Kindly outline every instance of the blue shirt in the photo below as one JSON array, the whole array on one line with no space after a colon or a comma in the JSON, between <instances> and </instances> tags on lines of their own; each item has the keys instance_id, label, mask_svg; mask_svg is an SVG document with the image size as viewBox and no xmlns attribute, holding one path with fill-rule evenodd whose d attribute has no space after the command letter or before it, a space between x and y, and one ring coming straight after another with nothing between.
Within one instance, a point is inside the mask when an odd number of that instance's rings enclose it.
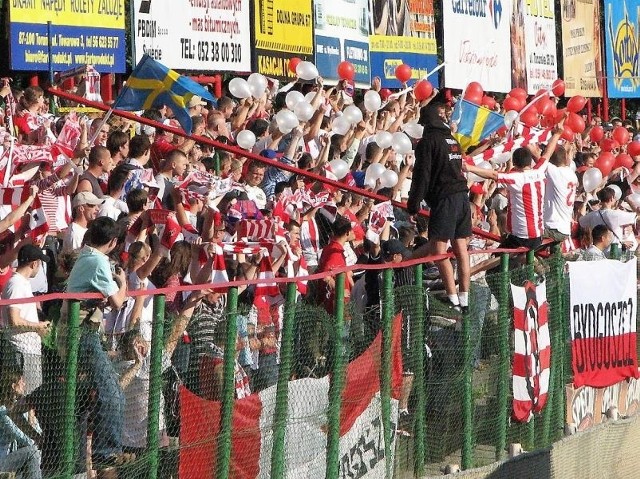
<instances>
[{"instance_id":1,"label":"blue shirt","mask_svg":"<svg viewBox=\"0 0 640 479\"><path fill-rule=\"evenodd\" d=\"M8 414L6 406L0 406L0 459L4 459L8 454L19 448L34 445L33 440L26 435L12 420Z\"/></svg>"},{"instance_id":2,"label":"blue shirt","mask_svg":"<svg viewBox=\"0 0 640 479\"><path fill-rule=\"evenodd\" d=\"M91 247L86 246L81 249L80 254L70 274L68 281L67 292L71 293L76 292L80 293L87 292L97 292L101 293L107 298L117 293L119 289L117 284L113 278L108 258L106 255Z\"/></svg>"}]
</instances>

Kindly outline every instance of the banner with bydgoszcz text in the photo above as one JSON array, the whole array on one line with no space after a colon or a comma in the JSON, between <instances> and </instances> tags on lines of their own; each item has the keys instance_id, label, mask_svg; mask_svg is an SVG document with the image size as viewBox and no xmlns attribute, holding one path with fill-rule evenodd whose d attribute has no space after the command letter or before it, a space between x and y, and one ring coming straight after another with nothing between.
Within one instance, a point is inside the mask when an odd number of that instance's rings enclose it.
<instances>
[{"instance_id":1,"label":"banner with bydgoszcz text","mask_svg":"<svg viewBox=\"0 0 640 479\"><path fill-rule=\"evenodd\" d=\"M569 263L570 290L570 329L572 344L572 365L574 377L574 386L607 387L627 378L639 377L636 352L637 258L624 263L613 260L606 260L589 262L581 261Z\"/></svg>"}]
</instances>

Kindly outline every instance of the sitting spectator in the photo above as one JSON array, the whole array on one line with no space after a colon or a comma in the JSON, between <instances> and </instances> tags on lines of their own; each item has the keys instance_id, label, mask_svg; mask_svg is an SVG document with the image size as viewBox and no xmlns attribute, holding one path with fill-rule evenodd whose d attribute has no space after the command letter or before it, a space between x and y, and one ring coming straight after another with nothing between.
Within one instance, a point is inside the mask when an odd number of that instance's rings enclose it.
<instances>
[{"instance_id":1,"label":"sitting spectator","mask_svg":"<svg viewBox=\"0 0 640 479\"><path fill-rule=\"evenodd\" d=\"M579 259L586 261L594 261L608 259L606 252L608 251L610 246L613 241L613 233L608 227L602 224L598 224L591 229L592 244L580 255Z\"/></svg>"}]
</instances>

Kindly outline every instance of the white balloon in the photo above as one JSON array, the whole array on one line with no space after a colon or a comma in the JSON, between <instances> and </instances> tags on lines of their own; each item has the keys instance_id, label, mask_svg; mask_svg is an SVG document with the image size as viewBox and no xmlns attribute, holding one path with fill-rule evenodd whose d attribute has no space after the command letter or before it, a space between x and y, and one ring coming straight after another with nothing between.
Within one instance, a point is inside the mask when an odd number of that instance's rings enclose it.
<instances>
[{"instance_id":1,"label":"white balloon","mask_svg":"<svg viewBox=\"0 0 640 479\"><path fill-rule=\"evenodd\" d=\"M364 98L364 105L367 111L372 112L377 111L381 107L382 101L380 96L378 92L374 90L370 90L365 93Z\"/></svg>"},{"instance_id":2,"label":"white balloon","mask_svg":"<svg viewBox=\"0 0 640 479\"><path fill-rule=\"evenodd\" d=\"M373 181L375 185L375 181L379 179L385 171L385 167L379 163L373 163L366 169L365 176L365 184L368 178Z\"/></svg>"},{"instance_id":3,"label":"white balloon","mask_svg":"<svg viewBox=\"0 0 640 479\"><path fill-rule=\"evenodd\" d=\"M332 131L340 135L343 135L347 133L351 127L351 124L343 115L333 120L332 127Z\"/></svg>"},{"instance_id":4,"label":"white balloon","mask_svg":"<svg viewBox=\"0 0 640 479\"><path fill-rule=\"evenodd\" d=\"M410 152L412 148L412 144L410 139L405 133L401 132L397 132L392 135L393 139L392 140L392 147L395 152L401 154L405 154Z\"/></svg>"},{"instance_id":5,"label":"white balloon","mask_svg":"<svg viewBox=\"0 0 640 479\"><path fill-rule=\"evenodd\" d=\"M303 101L297 103L294 109L294 113L300 122L304 122L309 121L313 116L315 112L311 104L303 100Z\"/></svg>"},{"instance_id":6,"label":"white balloon","mask_svg":"<svg viewBox=\"0 0 640 479\"><path fill-rule=\"evenodd\" d=\"M331 171L336 177L339 180L343 179L347 174L349 170L348 164L343 160L339 159L335 159L328 163L331 168Z\"/></svg>"},{"instance_id":7,"label":"white balloon","mask_svg":"<svg viewBox=\"0 0 640 479\"><path fill-rule=\"evenodd\" d=\"M422 138L424 128L421 124L420 126L415 120L404 125L404 132L413 138L418 139Z\"/></svg>"},{"instance_id":8,"label":"white balloon","mask_svg":"<svg viewBox=\"0 0 640 479\"><path fill-rule=\"evenodd\" d=\"M382 187L388 188L392 188L397 184L398 180L398 176L396 172L392 170L387 170L381 175L380 180Z\"/></svg>"},{"instance_id":9,"label":"white balloon","mask_svg":"<svg viewBox=\"0 0 640 479\"><path fill-rule=\"evenodd\" d=\"M304 97L304 101L305 99L308 103L312 103L316 95L316 92L314 91L309 91Z\"/></svg>"},{"instance_id":10,"label":"white balloon","mask_svg":"<svg viewBox=\"0 0 640 479\"><path fill-rule=\"evenodd\" d=\"M362 111L358 107L354 105L349 105L351 106L346 107L342 115L353 125L359 123L363 118Z\"/></svg>"},{"instance_id":11,"label":"white balloon","mask_svg":"<svg viewBox=\"0 0 640 479\"><path fill-rule=\"evenodd\" d=\"M283 125L278 125L278 128L281 133L285 135L291 132L292 130L292 128L289 128Z\"/></svg>"},{"instance_id":12,"label":"white balloon","mask_svg":"<svg viewBox=\"0 0 640 479\"><path fill-rule=\"evenodd\" d=\"M511 110L505 113L504 120L505 125L507 128L511 128L511 127L518 117L519 116L518 112L514 111L515 110Z\"/></svg>"},{"instance_id":13,"label":"white balloon","mask_svg":"<svg viewBox=\"0 0 640 479\"><path fill-rule=\"evenodd\" d=\"M368 188L374 188L376 184L375 180L370 179L372 178L367 178L365 177L364 185Z\"/></svg>"},{"instance_id":14,"label":"white balloon","mask_svg":"<svg viewBox=\"0 0 640 479\"><path fill-rule=\"evenodd\" d=\"M472 183L483 182L485 179L475 174L475 173L468 172L467 171L466 176L468 180L474 182Z\"/></svg>"},{"instance_id":15,"label":"white balloon","mask_svg":"<svg viewBox=\"0 0 640 479\"><path fill-rule=\"evenodd\" d=\"M286 105L290 110L294 110L295 106L300 102L305 100L304 95L300 91L294 90L287 93L285 100Z\"/></svg>"},{"instance_id":16,"label":"white balloon","mask_svg":"<svg viewBox=\"0 0 640 479\"><path fill-rule=\"evenodd\" d=\"M286 109L281 109L276 115L276 121L279 127L282 127L290 130L297 127L299 125L299 121L295 113L290 110Z\"/></svg>"},{"instance_id":17,"label":"white balloon","mask_svg":"<svg viewBox=\"0 0 640 479\"><path fill-rule=\"evenodd\" d=\"M382 131L377 133L374 137L374 141L383 149L388 148L391 146L393 140L393 136L390 132Z\"/></svg>"},{"instance_id":18,"label":"white balloon","mask_svg":"<svg viewBox=\"0 0 640 479\"><path fill-rule=\"evenodd\" d=\"M480 168L487 170L492 170L493 168L491 164L487 161L483 161L477 165Z\"/></svg>"},{"instance_id":19,"label":"white balloon","mask_svg":"<svg viewBox=\"0 0 640 479\"><path fill-rule=\"evenodd\" d=\"M638 193L635 193L628 195L625 199L629 204L635 207L640 207L640 194Z\"/></svg>"},{"instance_id":20,"label":"white balloon","mask_svg":"<svg viewBox=\"0 0 640 479\"><path fill-rule=\"evenodd\" d=\"M619 186L614 184L611 184L606 187L614 191L614 196L617 202L622 196L622 192Z\"/></svg>"},{"instance_id":21,"label":"white balloon","mask_svg":"<svg viewBox=\"0 0 640 479\"><path fill-rule=\"evenodd\" d=\"M247 80L251 93L254 98L259 98L263 96L267 88L268 84L266 77L259 73L252 73Z\"/></svg>"},{"instance_id":22,"label":"white balloon","mask_svg":"<svg viewBox=\"0 0 640 479\"><path fill-rule=\"evenodd\" d=\"M232 79L229 83L229 91L234 97L242 99L251 96L251 91L248 84L246 80L237 77Z\"/></svg>"},{"instance_id":23,"label":"white balloon","mask_svg":"<svg viewBox=\"0 0 640 479\"><path fill-rule=\"evenodd\" d=\"M242 130L237 134L236 139L236 143L242 148L248 150L252 149L256 142L256 138L254 133L249 130Z\"/></svg>"},{"instance_id":24,"label":"white balloon","mask_svg":"<svg viewBox=\"0 0 640 479\"><path fill-rule=\"evenodd\" d=\"M589 193L594 191L601 183L603 178L601 171L597 168L592 167L585 171L582 178L584 190Z\"/></svg>"},{"instance_id":25,"label":"white balloon","mask_svg":"<svg viewBox=\"0 0 640 479\"><path fill-rule=\"evenodd\" d=\"M499 154L492 158L492 161L496 164L500 165L505 163L509 161L511 157L511 153L509 152L505 152L500 154Z\"/></svg>"},{"instance_id":26,"label":"white balloon","mask_svg":"<svg viewBox=\"0 0 640 479\"><path fill-rule=\"evenodd\" d=\"M306 61L302 61L297 65L296 69L296 73L298 77L304 80L313 80L317 78L319 73L316 67L313 63Z\"/></svg>"}]
</instances>

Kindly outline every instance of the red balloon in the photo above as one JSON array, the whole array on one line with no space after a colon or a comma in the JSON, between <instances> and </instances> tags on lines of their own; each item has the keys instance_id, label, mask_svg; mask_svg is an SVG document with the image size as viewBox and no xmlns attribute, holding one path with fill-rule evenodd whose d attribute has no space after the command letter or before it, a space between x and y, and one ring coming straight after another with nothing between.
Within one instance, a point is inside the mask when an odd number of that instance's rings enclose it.
<instances>
[{"instance_id":1,"label":"red balloon","mask_svg":"<svg viewBox=\"0 0 640 479\"><path fill-rule=\"evenodd\" d=\"M566 112L566 108L562 108L564 109L556 110L554 117L554 124L556 124L560 122L564 117Z\"/></svg>"},{"instance_id":2,"label":"red balloon","mask_svg":"<svg viewBox=\"0 0 640 479\"><path fill-rule=\"evenodd\" d=\"M296 69L298 65L302 60L298 57L293 57L289 59L288 66L289 71L295 74L296 73Z\"/></svg>"},{"instance_id":3,"label":"red balloon","mask_svg":"<svg viewBox=\"0 0 640 479\"><path fill-rule=\"evenodd\" d=\"M565 124L569 126L574 132L578 133L582 133L586 127L584 119L579 115L575 113L571 112L568 117L565 121Z\"/></svg>"},{"instance_id":4,"label":"red balloon","mask_svg":"<svg viewBox=\"0 0 640 479\"><path fill-rule=\"evenodd\" d=\"M619 126L614 129L612 133L612 136L619 144L624 145L629 142L629 138L630 136L628 131L625 127Z\"/></svg>"},{"instance_id":5,"label":"red balloon","mask_svg":"<svg viewBox=\"0 0 640 479\"><path fill-rule=\"evenodd\" d=\"M398 65L395 70L395 75L398 80L403 83L407 82L410 78L411 80L412 72L411 67L408 65L403 63L403 64Z\"/></svg>"},{"instance_id":6,"label":"red balloon","mask_svg":"<svg viewBox=\"0 0 640 479\"><path fill-rule=\"evenodd\" d=\"M501 137L502 137L506 134L508 130L506 126L501 126L496 132L497 135Z\"/></svg>"},{"instance_id":7,"label":"red balloon","mask_svg":"<svg viewBox=\"0 0 640 479\"><path fill-rule=\"evenodd\" d=\"M484 95L482 99L482 100L481 104L491 110L495 108L497 102L496 102L495 98L485 95Z\"/></svg>"},{"instance_id":8,"label":"red balloon","mask_svg":"<svg viewBox=\"0 0 640 479\"><path fill-rule=\"evenodd\" d=\"M527 97L527 93L524 89L520 88L514 88L509 92L509 96L519 98L526 101Z\"/></svg>"},{"instance_id":9,"label":"red balloon","mask_svg":"<svg viewBox=\"0 0 640 479\"><path fill-rule=\"evenodd\" d=\"M555 80L552 85L552 92L554 96L559 97L563 95L565 91L565 84L563 80L559 78L559 79Z\"/></svg>"},{"instance_id":10,"label":"red balloon","mask_svg":"<svg viewBox=\"0 0 640 479\"><path fill-rule=\"evenodd\" d=\"M620 147L619 143L615 140L610 138L605 138L600 142L600 146L603 151L611 152L613 150Z\"/></svg>"},{"instance_id":11,"label":"red balloon","mask_svg":"<svg viewBox=\"0 0 640 479\"><path fill-rule=\"evenodd\" d=\"M534 109L531 108L521 114L520 119L522 123L529 127L537 127L539 123L539 119L538 115Z\"/></svg>"},{"instance_id":12,"label":"red balloon","mask_svg":"<svg viewBox=\"0 0 640 479\"><path fill-rule=\"evenodd\" d=\"M633 141L627 145L627 153L633 157L640 155L640 141Z\"/></svg>"},{"instance_id":13,"label":"red balloon","mask_svg":"<svg viewBox=\"0 0 640 479\"><path fill-rule=\"evenodd\" d=\"M535 97L535 98L546 99L544 98L548 99L549 97L549 91L546 89L540 89L536 92Z\"/></svg>"},{"instance_id":14,"label":"red balloon","mask_svg":"<svg viewBox=\"0 0 640 479\"><path fill-rule=\"evenodd\" d=\"M563 130L563 134L562 132L561 138L567 141L573 141L575 138L575 133L571 128L571 127L565 124Z\"/></svg>"},{"instance_id":15,"label":"red balloon","mask_svg":"<svg viewBox=\"0 0 640 479\"><path fill-rule=\"evenodd\" d=\"M425 80L419 80L414 86L414 95L417 101L422 101L428 99L432 95L433 91L433 86L429 81Z\"/></svg>"},{"instance_id":16,"label":"red balloon","mask_svg":"<svg viewBox=\"0 0 640 479\"><path fill-rule=\"evenodd\" d=\"M628 154L624 153L622 153L616 156L614 166L616 168L620 167L624 167L628 169L632 169L634 166L634 161L632 157Z\"/></svg>"},{"instance_id":17,"label":"red balloon","mask_svg":"<svg viewBox=\"0 0 640 479\"><path fill-rule=\"evenodd\" d=\"M546 115L548 116L543 116L541 120L541 126L545 128L550 128L554 126L556 124L555 119L553 115Z\"/></svg>"},{"instance_id":18,"label":"red balloon","mask_svg":"<svg viewBox=\"0 0 640 479\"><path fill-rule=\"evenodd\" d=\"M556 108L554 102L547 97L539 99L535 104L537 108L540 113L546 116L551 114L555 115Z\"/></svg>"},{"instance_id":19,"label":"red balloon","mask_svg":"<svg viewBox=\"0 0 640 479\"><path fill-rule=\"evenodd\" d=\"M338 75L341 80L347 80L352 81L355 77L355 69L352 63L348 61L343 61L338 64L337 71Z\"/></svg>"},{"instance_id":20,"label":"red balloon","mask_svg":"<svg viewBox=\"0 0 640 479\"><path fill-rule=\"evenodd\" d=\"M391 94L392 94L391 90L387 88L384 88L380 90L379 93L380 96L383 101L386 101Z\"/></svg>"},{"instance_id":21,"label":"red balloon","mask_svg":"<svg viewBox=\"0 0 640 479\"><path fill-rule=\"evenodd\" d=\"M599 169L605 178L610 173L613 168L616 161L616 157L612 153L608 152L602 152L599 157L595 160L594 166Z\"/></svg>"},{"instance_id":22,"label":"red balloon","mask_svg":"<svg viewBox=\"0 0 640 479\"><path fill-rule=\"evenodd\" d=\"M481 105L483 97L482 94L470 93L465 93L463 99L477 105Z\"/></svg>"},{"instance_id":23,"label":"red balloon","mask_svg":"<svg viewBox=\"0 0 640 479\"><path fill-rule=\"evenodd\" d=\"M590 130L589 135L590 139L592 142L599 143L604 137L604 129L600 126L595 126ZM639 144L640 146L640 141Z\"/></svg>"},{"instance_id":24,"label":"red balloon","mask_svg":"<svg viewBox=\"0 0 640 479\"><path fill-rule=\"evenodd\" d=\"M586 104L587 100L582 95L578 95L569 99L567 106L567 110L574 113L577 113L583 109Z\"/></svg>"},{"instance_id":25,"label":"red balloon","mask_svg":"<svg viewBox=\"0 0 640 479\"><path fill-rule=\"evenodd\" d=\"M504 110L508 111L513 110L519 112L526 104L526 100L516 97L509 96L503 101L503 106Z\"/></svg>"}]
</instances>

